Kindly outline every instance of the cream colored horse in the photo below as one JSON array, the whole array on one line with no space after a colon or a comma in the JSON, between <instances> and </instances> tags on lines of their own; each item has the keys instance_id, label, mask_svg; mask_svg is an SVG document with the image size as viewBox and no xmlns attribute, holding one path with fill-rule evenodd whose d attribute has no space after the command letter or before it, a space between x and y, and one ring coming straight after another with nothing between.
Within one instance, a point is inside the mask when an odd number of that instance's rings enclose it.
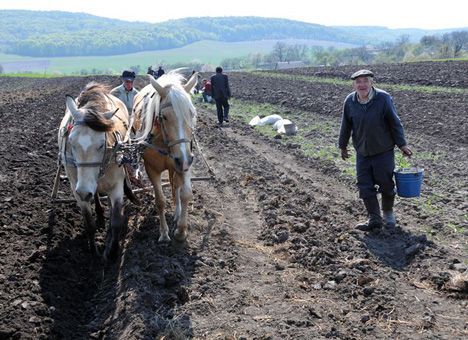
<instances>
[{"instance_id":1,"label":"cream colored horse","mask_svg":"<svg viewBox=\"0 0 468 340\"><path fill-rule=\"evenodd\" d=\"M135 122L133 126L135 130L152 130L148 140L149 145L143 153L143 157L146 171L154 187L156 202L160 220L160 232L159 241L170 241L169 231L165 215L165 199L161 184L161 175L163 171L168 170L172 189L172 194L175 205L174 219L177 227L174 233L175 240L184 241L187 237L188 215L187 210L189 202L193 199L190 169L193 159L191 151L191 141L196 122L196 110L191 101L190 93L197 81L197 73L193 75L186 84L182 85L183 77L176 73L170 73L162 76L156 80L149 75L150 83L137 94L134 101L134 108Z\"/></svg>"},{"instance_id":2,"label":"cream colored horse","mask_svg":"<svg viewBox=\"0 0 468 340\"><path fill-rule=\"evenodd\" d=\"M113 146L117 138L125 136L128 128L128 114L126 106L117 98L108 94L108 89L100 84L90 82L75 101L70 95L66 97L66 112L60 126L58 139L61 157L74 196L81 210L91 252L98 255L95 240L96 225L92 217L92 209L91 205L94 199L96 210L96 222L99 227L104 227L104 213L99 198L99 193L107 193L111 208L110 219L110 225L107 234L104 258L114 257L118 254L120 235L124 221L123 212L123 197L125 189L125 177L124 168L116 163Z\"/></svg>"}]
</instances>

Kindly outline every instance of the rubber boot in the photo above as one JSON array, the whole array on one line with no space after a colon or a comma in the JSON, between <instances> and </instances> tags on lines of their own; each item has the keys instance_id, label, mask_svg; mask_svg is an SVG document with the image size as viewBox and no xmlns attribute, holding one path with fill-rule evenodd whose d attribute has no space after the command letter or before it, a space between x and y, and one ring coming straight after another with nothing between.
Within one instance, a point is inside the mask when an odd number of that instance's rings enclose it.
<instances>
[{"instance_id":1,"label":"rubber boot","mask_svg":"<svg viewBox=\"0 0 468 340\"><path fill-rule=\"evenodd\" d=\"M357 224L355 228L364 231L368 231L382 227L382 217L381 217L379 201L375 195L362 200L363 201L369 216L369 220L363 223Z\"/></svg>"},{"instance_id":2,"label":"rubber boot","mask_svg":"<svg viewBox=\"0 0 468 340\"><path fill-rule=\"evenodd\" d=\"M387 227L394 228L396 225L396 219L393 210L395 195L388 195L382 194L382 204L383 222Z\"/></svg>"}]
</instances>

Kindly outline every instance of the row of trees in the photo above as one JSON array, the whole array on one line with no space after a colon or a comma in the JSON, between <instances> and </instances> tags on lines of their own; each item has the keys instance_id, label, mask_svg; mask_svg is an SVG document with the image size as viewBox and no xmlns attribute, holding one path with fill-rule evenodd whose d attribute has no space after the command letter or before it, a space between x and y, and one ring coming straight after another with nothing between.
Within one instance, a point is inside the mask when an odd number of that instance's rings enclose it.
<instances>
[{"instance_id":1,"label":"row of trees","mask_svg":"<svg viewBox=\"0 0 468 340\"><path fill-rule=\"evenodd\" d=\"M0 51L13 54L38 57L108 55L125 54L143 51L158 50L180 47L200 40L241 41L268 39L317 39L333 41L364 42L358 34L347 35L336 28L289 20L253 17L227 17L213 18L209 17L174 20L156 24L123 21L98 17L81 13L24 11L10 10L0 10L0 17L2 17L2 29L0 33Z\"/></svg>"},{"instance_id":2,"label":"row of trees","mask_svg":"<svg viewBox=\"0 0 468 340\"><path fill-rule=\"evenodd\" d=\"M99 17L81 13L28 11L14 10L0 10L1 23L0 38L0 51L14 54L37 57L80 56L126 54L135 52L157 50L179 47L201 40L213 40L233 42L238 41L251 41L267 39L281 40L288 39L322 40L363 45L395 40L396 34L409 34L413 37L421 37L426 31L409 29L401 30L393 30L382 27L331 27L284 19L252 17L205 17L180 19L154 24L139 22L129 22Z\"/></svg>"},{"instance_id":3,"label":"row of trees","mask_svg":"<svg viewBox=\"0 0 468 340\"><path fill-rule=\"evenodd\" d=\"M225 59L220 63L227 69L250 69L273 68L277 62L290 61L301 61L312 66L334 66L350 64L361 64L384 63L456 58L468 56L468 31L455 31L441 36L433 35L423 36L418 43L411 43L408 36L402 36L394 42L382 43L377 48L363 46L355 48L344 49L316 47L309 48L301 44L289 45L279 41L270 53L266 54L257 53L242 57Z\"/></svg>"},{"instance_id":4,"label":"row of trees","mask_svg":"<svg viewBox=\"0 0 468 340\"><path fill-rule=\"evenodd\" d=\"M421 38L420 42L423 47L432 55L437 55L442 58L448 58L452 57L455 58L460 57L463 50L468 48L468 31L457 31L445 34L440 37L435 35L428 35Z\"/></svg>"}]
</instances>

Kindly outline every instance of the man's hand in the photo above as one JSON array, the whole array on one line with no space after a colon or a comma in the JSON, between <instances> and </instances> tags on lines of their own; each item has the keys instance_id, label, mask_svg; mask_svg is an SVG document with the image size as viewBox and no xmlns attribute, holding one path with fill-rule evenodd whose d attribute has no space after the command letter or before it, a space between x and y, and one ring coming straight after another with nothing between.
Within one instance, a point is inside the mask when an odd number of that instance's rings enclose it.
<instances>
[{"instance_id":1,"label":"man's hand","mask_svg":"<svg viewBox=\"0 0 468 340\"><path fill-rule=\"evenodd\" d=\"M412 155L413 154L410 148L406 145L402 146L401 145L400 149L403 155L410 158Z\"/></svg>"},{"instance_id":2,"label":"man's hand","mask_svg":"<svg viewBox=\"0 0 468 340\"><path fill-rule=\"evenodd\" d=\"M343 160L347 160L345 159L349 158L349 154L347 148L342 148L341 151L341 157Z\"/></svg>"}]
</instances>

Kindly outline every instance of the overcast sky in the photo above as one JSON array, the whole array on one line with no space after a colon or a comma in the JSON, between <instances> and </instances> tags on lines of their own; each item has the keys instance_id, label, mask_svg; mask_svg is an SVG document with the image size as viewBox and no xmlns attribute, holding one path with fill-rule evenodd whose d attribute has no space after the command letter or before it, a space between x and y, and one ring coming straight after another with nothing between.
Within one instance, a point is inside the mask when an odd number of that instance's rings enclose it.
<instances>
[{"instance_id":1,"label":"overcast sky","mask_svg":"<svg viewBox=\"0 0 468 340\"><path fill-rule=\"evenodd\" d=\"M154 0L150 1L140 0L80 0L76 1L58 0L0 0L0 9L60 10L74 12L83 12L99 16L132 21L158 22L179 18L199 16L257 16L285 18L330 26L345 25L360 26L364 25L381 26L392 28L425 28L430 29L468 27L468 0L389 0L385 1L373 0L319 0L283 0L279 1L233 0L218 1L214 0Z\"/></svg>"}]
</instances>

